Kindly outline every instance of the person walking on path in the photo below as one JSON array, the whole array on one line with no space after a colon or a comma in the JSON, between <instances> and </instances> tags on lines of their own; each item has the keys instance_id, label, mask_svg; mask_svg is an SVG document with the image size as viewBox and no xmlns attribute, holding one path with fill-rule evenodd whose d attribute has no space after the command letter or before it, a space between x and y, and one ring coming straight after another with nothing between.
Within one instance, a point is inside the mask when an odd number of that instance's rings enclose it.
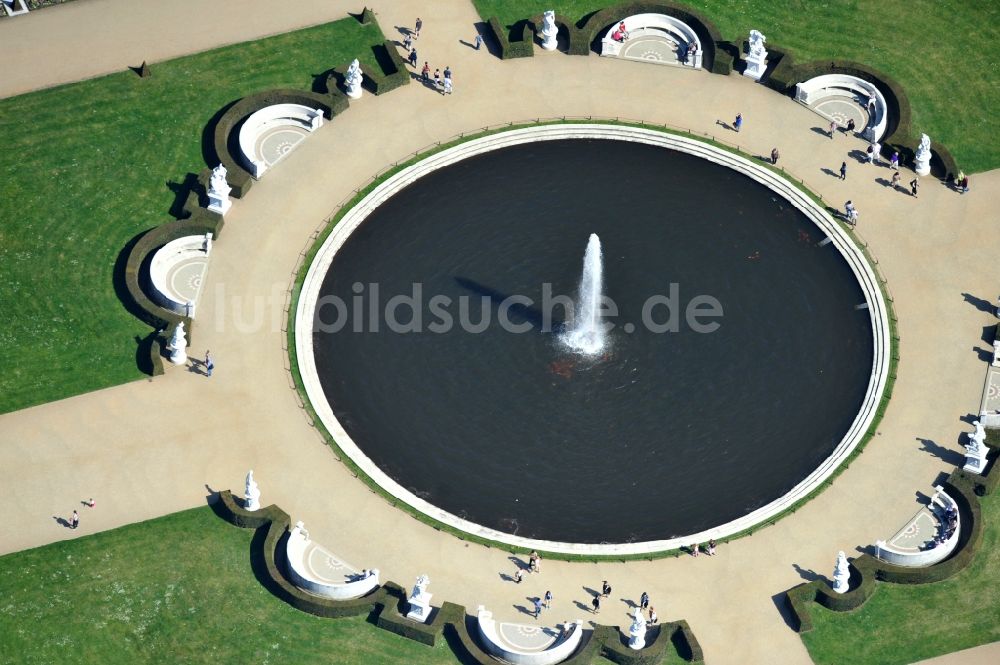
<instances>
[{"instance_id":1,"label":"person walking on path","mask_svg":"<svg viewBox=\"0 0 1000 665\"><path fill-rule=\"evenodd\" d=\"M605 598L609 596L612 590L612 588L608 582L605 579L602 583L602 587L601 596Z\"/></svg>"},{"instance_id":2,"label":"person walking on path","mask_svg":"<svg viewBox=\"0 0 1000 665\"><path fill-rule=\"evenodd\" d=\"M840 173L840 177L841 181L846 180L847 166L846 161L843 161L839 171Z\"/></svg>"},{"instance_id":3,"label":"person walking on path","mask_svg":"<svg viewBox=\"0 0 1000 665\"><path fill-rule=\"evenodd\" d=\"M409 56L409 62L410 66L415 68L417 66L418 58L417 52L415 48L410 51Z\"/></svg>"},{"instance_id":4,"label":"person walking on path","mask_svg":"<svg viewBox=\"0 0 1000 665\"><path fill-rule=\"evenodd\" d=\"M403 47L408 51L410 51L412 44L412 36L409 34L407 34L404 39L403 43Z\"/></svg>"},{"instance_id":5,"label":"person walking on path","mask_svg":"<svg viewBox=\"0 0 1000 665\"><path fill-rule=\"evenodd\" d=\"M210 350L206 350L204 364L206 371L206 376L211 377L213 372L214 366L214 362L210 354Z\"/></svg>"},{"instance_id":6,"label":"person walking on path","mask_svg":"<svg viewBox=\"0 0 1000 665\"><path fill-rule=\"evenodd\" d=\"M644 591L641 595L640 600L640 609L644 610L648 608L649 604L649 597L648 593Z\"/></svg>"},{"instance_id":7,"label":"person walking on path","mask_svg":"<svg viewBox=\"0 0 1000 665\"><path fill-rule=\"evenodd\" d=\"M890 168L895 169L893 170L898 170L899 166L899 155L898 151L894 151L890 159Z\"/></svg>"},{"instance_id":8,"label":"person walking on path","mask_svg":"<svg viewBox=\"0 0 1000 665\"><path fill-rule=\"evenodd\" d=\"M420 32L422 28L423 23L419 16L416 20L415 25L415 37L419 38Z\"/></svg>"},{"instance_id":9,"label":"person walking on path","mask_svg":"<svg viewBox=\"0 0 1000 665\"><path fill-rule=\"evenodd\" d=\"M848 122L846 128L848 132L852 132L855 130L856 126L855 120L852 117Z\"/></svg>"},{"instance_id":10,"label":"person walking on path","mask_svg":"<svg viewBox=\"0 0 1000 665\"><path fill-rule=\"evenodd\" d=\"M474 40L475 50L480 50L480 48L483 42L483 39L481 34L477 33Z\"/></svg>"},{"instance_id":11,"label":"person walking on path","mask_svg":"<svg viewBox=\"0 0 1000 665\"><path fill-rule=\"evenodd\" d=\"M736 132L739 133L741 129L743 122L743 118L741 113L738 113L735 118L733 125Z\"/></svg>"},{"instance_id":12,"label":"person walking on path","mask_svg":"<svg viewBox=\"0 0 1000 665\"><path fill-rule=\"evenodd\" d=\"M421 71L421 79L424 84L428 83L430 79L430 70L428 62L425 61L424 65Z\"/></svg>"},{"instance_id":13,"label":"person walking on path","mask_svg":"<svg viewBox=\"0 0 1000 665\"><path fill-rule=\"evenodd\" d=\"M647 622L647 626L651 627L658 623L658 616L655 611L656 608L650 607L649 612L649 617Z\"/></svg>"},{"instance_id":14,"label":"person walking on path","mask_svg":"<svg viewBox=\"0 0 1000 665\"><path fill-rule=\"evenodd\" d=\"M544 597L544 606L547 610L551 608L551 602L553 598L553 594L552 594L551 590L546 590Z\"/></svg>"},{"instance_id":15,"label":"person walking on path","mask_svg":"<svg viewBox=\"0 0 1000 665\"><path fill-rule=\"evenodd\" d=\"M597 593L592 600L592 608L593 608L592 612L595 614L599 613L601 604L601 596Z\"/></svg>"},{"instance_id":16,"label":"person walking on path","mask_svg":"<svg viewBox=\"0 0 1000 665\"><path fill-rule=\"evenodd\" d=\"M867 156L867 160L870 164L874 163L874 150L873 145L869 144L866 150Z\"/></svg>"},{"instance_id":17,"label":"person walking on path","mask_svg":"<svg viewBox=\"0 0 1000 665\"><path fill-rule=\"evenodd\" d=\"M880 165L880 155L881 145L877 142L872 144L873 151L872 154L872 163L876 165Z\"/></svg>"},{"instance_id":18,"label":"person walking on path","mask_svg":"<svg viewBox=\"0 0 1000 665\"><path fill-rule=\"evenodd\" d=\"M898 171L893 174L891 181L891 186L894 190L898 187L900 180L900 174Z\"/></svg>"},{"instance_id":19,"label":"person walking on path","mask_svg":"<svg viewBox=\"0 0 1000 665\"><path fill-rule=\"evenodd\" d=\"M518 584L520 584L521 583L523 578L523 574L520 568L518 568L515 572L513 576L513 581Z\"/></svg>"},{"instance_id":20,"label":"person walking on path","mask_svg":"<svg viewBox=\"0 0 1000 665\"><path fill-rule=\"evenodd\" d=\"M858 217L858 213L852 201L848 200L845 204L845 216L849 224L856 225Z\"/></svg>"},{"instance_id":21,"label":"person walking on path","mask_svg":"<svg viewBox=\"0 0 1000 665\"><path fill-rule=\"evenodd\" d=\"M830 123L829 130L829 135L832 140L838 127L837 123L835 121L831 121Z\"/></svg>"},{"instance_id":22,"label":"person walking on path","mask_svg":"<svg viewBox=\"0 0 1000 665\"><path fill-rule=\"evenodd\" d=\"M537 597L533 598L534 612L534 618L536 619L539 617L542 607L541 599Z\"/></svg>"},{"instance_id":23,"label":"person walking on path","mask_svg":"<svg viewBox=\"0 0 1000 665\"><path fill-rule=\"evenodd\" d=\"M443 74L445 80L450 80L452 77L452 71L450 70L450 66L446 66L446 67Z\"/></svg>"},{"instance_id":24,"label":"person walking on path","mask_svg":"<svg viewBox=\"0 0 1000 665\"><path fill-rule=\"evenodd\" d=\"M78 512L74 508L70 521L70 529L77 529L80 520Z\"/></svg>"},{"instance_id":25,"label":"person walking on path","mask_svg":"<svg viewBox=\"0 0 1000 665\"><path fill-rule=\"evenodd\" d=\"M772 165L776 165L778 160L780 156L778 149L776 147L772 149L770 157L771 157L771 161Z\"/></svg>"},{"instance_id":26,"label":"person walking on path","mask_svg":"<svg viewBox=\"0 0 1000 665\"><path fill-rule=\"evenodd\" d=\"M451 78L444 78L443 85L442 94L452 94L453 90L453 84Z\"/></svg>"},{"instance_id":27,"label":"person walking on path","mask_svg":"<svg viewBox=\"0 0 1000 665\"><path fill-rule=\"evenodd\" d=\"M441 85L441 75L439 69L435 69L434 75L433 75L435 90L440 89Z\"/></svg>"},{"instance_id":28,"label":"person walking on path","mask_svg":"<svg viewBox=\"0 0 1000 665\"><path fill-rule=\"evenodd\" d=\"M911 193L911 197L912 195L915 199L918 195L918 188L919 182L917 178L915 178L909 182Z\"/></svg>"},{"instance_id":29,"label":"person walking on path","mask_svg":"<svg viewBox=\"0 0 1000 665\"><path fill-rule=\"evenodd\" d=\"M92 508L96 507L96 503L94 499L90 498L85 502L88 507Z\"/></svg>"}]
</instances>

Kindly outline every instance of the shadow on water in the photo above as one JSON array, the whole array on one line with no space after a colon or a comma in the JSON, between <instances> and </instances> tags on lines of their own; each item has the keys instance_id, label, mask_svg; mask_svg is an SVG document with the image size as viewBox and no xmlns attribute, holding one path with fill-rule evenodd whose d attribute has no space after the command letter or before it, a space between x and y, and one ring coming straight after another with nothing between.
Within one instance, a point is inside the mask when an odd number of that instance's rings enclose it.
<instances>
[{"instance_id":1,"label":"shadow on water","mask_svg":"<svg viewBox=\"0 0 1000 665\"><path fill-rule=\"evenodd\" d=\"M545 325L545 317L540 309L523 303L509 303L508 299L513 296L498 291L473 280L462 277L455 277L456 284L474 293L489 299L492 306L497 308L506 307L510 323L517 324L527 322L535 329L544 332L552 332L562 329L564 321L553 316L548 330Z\"/></svg>"}]
</instances>

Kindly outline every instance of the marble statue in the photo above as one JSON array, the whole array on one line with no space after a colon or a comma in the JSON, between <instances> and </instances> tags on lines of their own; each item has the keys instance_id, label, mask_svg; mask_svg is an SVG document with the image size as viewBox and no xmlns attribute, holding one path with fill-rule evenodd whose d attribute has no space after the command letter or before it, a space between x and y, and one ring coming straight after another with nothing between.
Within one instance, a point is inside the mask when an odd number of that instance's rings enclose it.
<instances>
[{"instance_id":1,"label":"marble statue","mask_svg":"<svg viewBox=\"0 0 1000 665\"><path fill-rule=\"evenodd\" d=\"M968 443L965 444L966 454L966 462L963 468L967 472L982 474L985 469L987 462L988 447L984 444L986 435L985 429L979 420L973 422L975 428L974 432L968 434Z\"/></svg>"},{"instance_id":2,"label":"marble statue","mask_svg":"<svg viewBox=\"0 0 1000 665\"><path fill-rule=\"evenodd\" d=\"M932 154L930 148L931 142L928 134L922 134L920 142L915 154L915 172L919 175L928 175L930 172L930 162Z\"/></svg>"},{"instance_id":3,"label":"marble statue","mask_svg":"<svg viewBox=\"0 0 1000 665\"><path fill-rule=\"evenodd\" d=\"M553 10L548 10L543 13L543 19L541 32L543 39L542 44L542 48L546 50L555 50L557 47L557 42L558 28L555 22L555 14Z\"/></svg>"},{"instance_id":4,"label":"marble statue","mask_svg":"<svg viewBox=\"0 0 1000 665\"><path fill-rule=\"evenodd\" d=\"M766 39L762 33L756 30L751 30L748 42L749 44L746 65L743 75L758 81L763 75L767 67L767 52L764 46Z\"/></svg>"},{"instance_id":5,"label":"marble statue","mask_svg":"<svg viewBox=\"0 0 1000 665\"><path fill-rule=\"evenodd\" d=\"M839 551L833 576L834 580L833 591L839 594L846 593L849 589L850 571L848 562L844 551Z\"/></svg>"},{"instance_id":6,"label":"marble statue","mask_svg":"<svg viewBox=\"0 0 1000 665\"><path fill-rule=\"evenodd\" d=\"M249 511L255 511L261 508L259 500L261 494L258 486L253 477L253 469L248 472L246 479L245 496L245 509Z\"/></svg>"},{"instance_id":7,"label":"marble statue","mask_svg":"<svg viewBox=\"0 0 1000 665\"><path fill-rule=\"evenodd\" d=\"M232 203L229 198L231 188L228 184L227 179L227 168L221 163L213 169L210 179L208 192L209 202L208 209L221 215L225 215L228 211Z\"/></svg>"},{"instance_id":8,"label":"marble statue","mask_svg":"<svg viewBox=\"0 0 1000 665\"><path fill-rule=\"evenodd\" d=\"M430 582L428 575L420 575L416 580L415 585L411 594L411 598L415 598L419 597L426 592L426 588Z\"/></svg>"},{"instance_id":9,"label":"marble statue","mask_svg":"<svg viewBox=\"0 0 1000 665\"><path fill-rule=\"evenodd\" d=\"M344 81L348 97L355 99L362 97L362 90L361 86L363 78L363 74L358 59L354 59L345 74Z\"/></svg>"},{"instance_id":10,"label":"marble statue","mask_svg":"<svg viewBox=\"0 0 1000 665\"><path fill-rule=\"evenodd\" d=\"M639 650L645 647L646 622L642 612L641 607L636 607L633 619L629 629L629 647L635 650Z\"/></svg>"},{"instance_id":11,"label":"marble statue","mask_svg":"<svg viewBox=\"0 0 1000 665\"><path fill-rule=\"evenodd\" d=\"M184 322L182 321L176 325L166 348L171 352L169 358L171 363L175 365L181 365L186 363L187 359L186 351L187 343L184 327Z\"/></svg>"},{"instance_id":12,"label":"marble statue","mask_svg":"<svg viewBox=\"0 0 1000 665\"><path fill-rule=\"evenodd\" d=\"M290 537L294 537L297 536L301 538L305 541L309 541L310 539L308 530L304 526L304 522L300 520L296 522L295 526L291 532Z\"/></svg>"},{"instance_id":13,"label":"marble statue","mask_svg":"<svg viewBox=\"0 0 1000 665\"><path fill-rule=\"evenodd\" d=\"M427 593L426 589L430 582L427 575L420 575L417 579L411 594L408 600L408 610L406 616L409 619L419 622L426 622L430 620L431 610L430 600L434 594Z\"/></svg>"}]
</instances>

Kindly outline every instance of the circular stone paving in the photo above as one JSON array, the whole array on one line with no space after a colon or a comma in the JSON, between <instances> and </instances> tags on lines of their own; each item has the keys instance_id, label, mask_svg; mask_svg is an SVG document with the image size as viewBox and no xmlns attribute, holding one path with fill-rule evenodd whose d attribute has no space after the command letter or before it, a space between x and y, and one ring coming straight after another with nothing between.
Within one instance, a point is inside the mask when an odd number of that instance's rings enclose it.
<instances>
[{"instance_id":1,"label":"circular stone paving","mask_svg":"<svg viewBox=\"0 0 1000 665\"><path fill-rule=\"evenodd\" d=\"M204 255L195 255L171 266L166 277L167 283L172 293L179 302L197 302L204 274L208 264L208 257Z\"/></svg>"},{"instance_id":2,"label":"circular stone paving","mask_svg":"<svg viewBox=\"0 0 1000 665\"><path fill-rule=\"evenodd\" d=\"M297 144L306 138L309 133L305 128L284 125L265 132L258 138L256 154L261 155L268 166L272 166L295 148Z\"/></svg>"},{"instance_id":3,"label":"circular stone paving","mask_svg":"<svg viewBox=\"0 0 1000 665\"><path fill-rule=\"evenodd\" d=\"M685 153L624 141L567 140L525 144L480 155L432 172L383 202L343 241L318 291L317 328L311 338L315 369L337 424L366 458L413 496L476 524L519 537L578 543L654 541L691 534L735 520L783 496L825 462L853 427L873 376L873 322L862 290L849 264L813 223L774 192L739 173ZM589 233L597 233L603 242L605 293L619 309L605 354L590 359L567 353L557 339L562 310L554 308L552 330L546 325L545 295L575 295ZM705 296L724 311L711 332L692 325L685 308ZM667 300L652 316L666 331L645 324L644 307ZM498 324L502 309L520 333Z\"/></svg>"},{"instance_id":4,"label":"circular stone paving","mask_svg":"<svg viewBox=\"0 0 1000 665\"><path fill-rule=\"evenodd\" d=\"M621 53L620 57L625 58L667 63L677 63L676 45L661 38L650 37L646 38L629 39Z\"/></svg>"},{"instance_id":5,"label":"circular stone paving","mask_svg":"<svg viewBox=\"0 0 1000 665\"><path fill-rule=\"evenodd\" d=\"M868 112L857 104L853 97L837 96L823 99L814 106L816 110L833 119L842 127L846 127L849 120L854 119L857 131L862 131L868 124Z\"/></svg>"}]
</instances>

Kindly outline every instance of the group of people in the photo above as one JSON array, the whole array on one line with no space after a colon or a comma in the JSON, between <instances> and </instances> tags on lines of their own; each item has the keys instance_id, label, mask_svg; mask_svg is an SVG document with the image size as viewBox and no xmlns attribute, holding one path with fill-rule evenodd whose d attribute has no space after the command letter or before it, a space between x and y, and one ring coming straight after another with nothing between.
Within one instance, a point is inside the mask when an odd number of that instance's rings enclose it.
<instances>
[{"instance_id":1,"label":"group of people","mask_svg":"<svg viewBox=\"0 0 1000 665\"><path fill-rule=\"evenodd\" d=\"M611 36L612 39L617 42L622 43L627 40L629 36L625 26L625 22L621 21L619 25L613 32Z\"/></svg>"},{"instance_id":2,"label":"group of people","mask_svg":"<svg viewBox=\"0 0 1000 665\"><path fill-rule=\"evenodd\" d=\"M714 539L710 539L705 547L705 553L710 556L714 556L716 553L716 543ZM699 556L701 552L701 546L698 542L690 546L691 555L695 557Z\"/></svg>"},{"instance_id":3,"label":"group of people","mask_svg":"<svg viewBox=\"0 0 1000 665\"><path fill-rule=\"evenodd\" d=\"M948 506L945 512L945 518L941 528L938 534L930 544L931 549L935 548L943 544L953 536L958 527L958 513L954 506Z\"/></svg>"},{"instance_id":4,"label":"group of people","mask_svg":"<svg viewBox=\"0 0 1000 665\"><path fill-rule=\"evenodd\" d=\"M453 85L452 72L447 65L442 76L440 69L435 69L433 76L433 85L434 89L439 91L443 94L452 94L453 90ZM429 64L426 61L421 71L421 79L424 84L430 86L431 84L431 77Z\"/></svg>"}]
</instances>

